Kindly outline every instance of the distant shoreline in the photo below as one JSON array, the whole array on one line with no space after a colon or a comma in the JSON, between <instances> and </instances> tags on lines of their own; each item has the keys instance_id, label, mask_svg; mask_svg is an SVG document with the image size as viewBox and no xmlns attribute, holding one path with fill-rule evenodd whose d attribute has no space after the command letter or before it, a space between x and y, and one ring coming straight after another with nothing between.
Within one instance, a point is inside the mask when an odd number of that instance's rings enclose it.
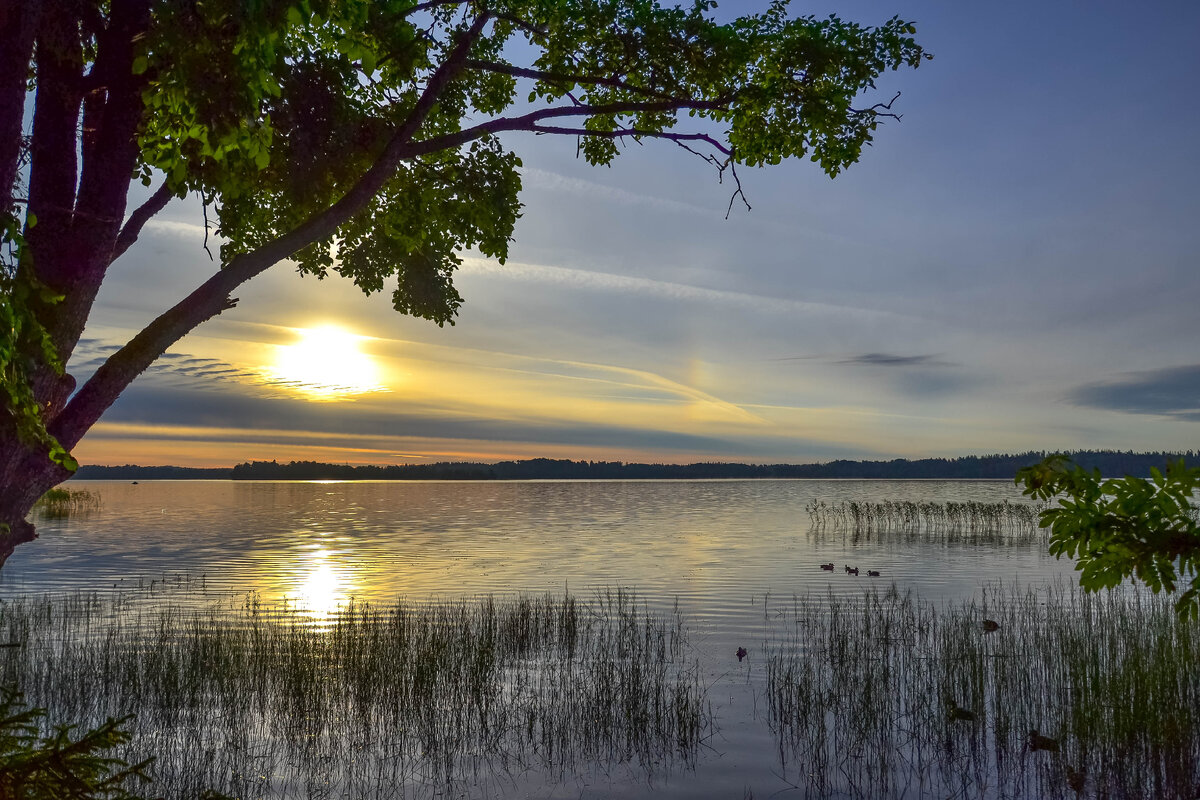
<instances>
[{"instance_id":1,"label":"distant shoreline","mask_svg":"<svg viewBox=\"0 0 1200 800\"><path fill-rule=\"evenodd\" d=\"M539 458L491 463L467 462L381 466L298 462L255 461L227 468L125 465L117 466L82 465L73 478L81 480L338 480L646 480L819 478L830 479L1013 479L1017 470L1041 460L1047 452L1035 452L911 460L867 461L840 460L805 464L755 464L708 462L688 464L655 464ZM1149 475L1151 467L1162 469L1166 463L1183 458L1192 466L1200 466L1200 453L1193 451L1171 453L1163 452L1075 451L1067 454L1086 469L1099 469L1104 476Z\"/></svg>"}]
</instances>

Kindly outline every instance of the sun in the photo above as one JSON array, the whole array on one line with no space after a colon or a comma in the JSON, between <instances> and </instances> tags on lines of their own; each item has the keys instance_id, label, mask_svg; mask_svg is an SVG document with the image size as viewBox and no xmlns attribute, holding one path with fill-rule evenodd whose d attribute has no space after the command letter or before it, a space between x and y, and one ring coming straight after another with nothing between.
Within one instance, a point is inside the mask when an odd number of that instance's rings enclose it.
<instances>
[{"instance_id":1,"label":"sun","mask_svg":"<svg viewBox=\"0 0 1200 800\"><path fill-rule=\"evenodd\" d=\"M339 327L329 325L315 328L297 330L298 339L294 344L278 346L274 365L267 370L272 383L290 388L314 399L332 399L384 390L378 379L378 369L372 357L360 350L360 343L366 339Z\"/></svg>"}]
</instances>

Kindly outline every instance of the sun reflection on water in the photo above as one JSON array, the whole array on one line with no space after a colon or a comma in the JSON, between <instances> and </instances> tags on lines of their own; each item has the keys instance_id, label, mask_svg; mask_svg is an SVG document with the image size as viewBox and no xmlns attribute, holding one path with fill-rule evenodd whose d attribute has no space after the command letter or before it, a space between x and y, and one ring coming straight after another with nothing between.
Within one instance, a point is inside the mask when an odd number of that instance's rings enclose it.
<instances>
[{"instance_id":1,"label":"sun reflection on water","mask_svg":"<svg viewBox=\"0 0 1200 800\"><path fill-rule=\"evenodd\" d=\"M328 621L351 600L355 588L354 571L338 558L339 554L320 545L314 545L295 566L295 571L284 579L283 599L295 604L296 611L316 622Z\"/></svg>"}]
</instances>

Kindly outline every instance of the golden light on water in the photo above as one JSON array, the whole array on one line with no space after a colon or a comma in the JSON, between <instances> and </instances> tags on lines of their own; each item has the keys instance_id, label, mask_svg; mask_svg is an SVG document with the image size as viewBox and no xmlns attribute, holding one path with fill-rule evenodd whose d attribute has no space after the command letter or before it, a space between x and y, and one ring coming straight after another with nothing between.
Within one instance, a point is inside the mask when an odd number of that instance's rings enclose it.
<instances>
[{"instance_id":1,"label":"golden light on water","mask_svg":"<svg viewBox=\"0 0 1200 800\"><path fill-rule=\"evenodd\" d=\"M330 619L339 608L346 605L352 596L353 584L351 571L338 562L334 554L320 546L315 546L307 555L304 561L297 565L299 569L286 593L287 599L295 602L298 610L319 621Z\"/></svg>"},{"instance_id":2,"label":"golden light on water","mask_svg":"<svg viewBox=\"0 0 1200 800\"><path fill-rule=\"evenodd\" d=\"M379 384L379 370L373 358L359 349L365 338L338 327L330 325L297 331L299 338L294 344L278 346L275 363L266 370L272 382L295 390L312 399L334 400L340 397L381 391L385 388Z\"/></svg>"}]
</instances>

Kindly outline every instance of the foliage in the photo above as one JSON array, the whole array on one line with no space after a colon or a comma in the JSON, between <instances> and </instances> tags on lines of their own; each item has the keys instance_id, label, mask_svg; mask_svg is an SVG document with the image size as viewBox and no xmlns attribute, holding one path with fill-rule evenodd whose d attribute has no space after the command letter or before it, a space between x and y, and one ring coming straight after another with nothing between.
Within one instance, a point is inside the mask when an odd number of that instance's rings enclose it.
<instances>
[{"instance_id":1,"label":"foliage","mask_svg":"<svg viewBox=\"0 0 1200 800\"><path fill-rule=\"evenodd\" d=\"M886 109L853 109L853 100L885 70L918 65L925 54L911 37L916 28L897 17L874 29L838 19L787 18L786 2L773 2L765 13L719 25L708 16L715 3L699 0L686 9L628 0L503 0L482 4L307 0L303 2L218 0L203 3L164 2L134 70L147 78L142 96L150 111L142 128L140 173L148 184L154 171L164 172L174 192L197 191L216 204L224 262L260 247L347 193L388 148L390 138L414 118L435 75L456 59L456 49L468 36L477 36L458 74L419 123L418 145L368 203L334 233L307 244L294 256L301 272L321 276L335 270L371 295L394 277L393 304L399 312L451 323L462 300L450 282L462 249L472 248L503 261L519 210L519 161L486 126L508 112L569 101L572 112L545 119L584 118L566 129L532 121L505 128L580 135L580 152L591 164L608 164L618 155L621 138L673 137L680 110L723 127L721 152L742 165L776 164L787 157L809 157L832 176L857 160ZM480 13L495 17L490 32L471 33ZM534 52L528 67L509 59L512 52ZM520 98L518 78L529 94Z\"/></svg>"},{"instance_id":2,"label":"foliage","mask_svg":"<svg viewBox=\"0 0 1200 800\"><path fill-rule=\"evenodd\" d=\"M28 366L32 359L39 358L59 375L63 374L63 365L45 328L30 311L30 299L35 295L44 303L54 303L60 298L40 284L27 272L18 270L18 262L24 243L20 220L12 213L0 215L0 246L3 250L0 260L0 406L12 416L19 436L25 441L46 448L52 461L71 471L78 469L78 463L47 431L33 389ZM33 225L37 220L27 220L26 225Z\"/></svg>"},{"instance_id":3,"label":"foliage","mask_svg":"<svg viewBox=\"0 0 1200 800\"><path fill-rule=\"evenodd\" d=\"M9 800L136 800L140 798L125 787L132 781L147 781L148 760L132 765L110 752L130 739L130 735L124 727L128 719L109 719L103 724L80 735L69 725L57 725L50 735L40 736L39 721L46 716L44 709L24 707L21 694L11 685L0 694L0 796Z\"/></svg>"},{"instance_id":4,"label":"foliage","mask_svg":"<svg viewBox=\"0 0 1200 800\"><path fill-rule=\"evenodd\" d=\"M1057 454L1017 472L1016 482L1024 485L1024 494L1043 500L1058 499L1058 506L1042 511L1042 525L1050 528L1050 553L1060 557L1064 555L1076 559L1082 588L1092 591L1114 587L1133 576L1155 591L1176 592L1177 583L1191 577L1189 586L1177 599L1176 610L1182 617L1200 617L1200 531L1192 498L1200 484L1200 468L1189 468L1183 460L1169 464L1165 473L1153 468L1151 479L1132 477L1104 480L1098 470L1088 471L1072 463L1065 455Z\"/></svg>"}]
</instances>

